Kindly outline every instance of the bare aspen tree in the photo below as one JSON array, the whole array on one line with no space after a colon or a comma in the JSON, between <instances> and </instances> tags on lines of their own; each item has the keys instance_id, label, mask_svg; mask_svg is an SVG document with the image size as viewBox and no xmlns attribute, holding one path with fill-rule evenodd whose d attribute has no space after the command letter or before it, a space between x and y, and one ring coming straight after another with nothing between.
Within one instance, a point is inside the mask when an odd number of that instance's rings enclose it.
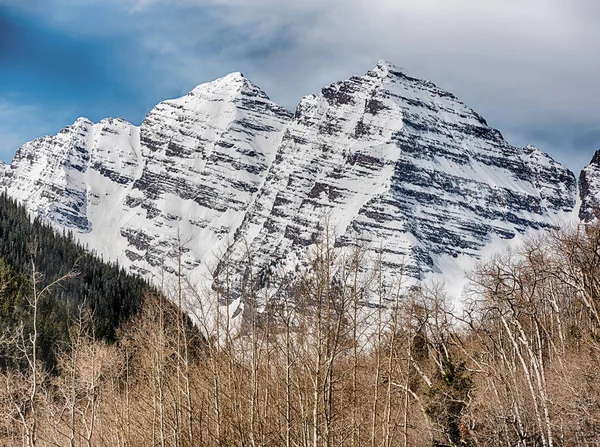
<instances>
[{"instance_id":1,"label":"bare aspen tree","mask_svg":"<svg viewBox=\"0 0 600 447\"><path fill-rule=\"evenodd\" d=\"M396 287L396 291L394 295L394 299L391 305L391 321L390 321L388 346L387 378L387 384L385 408L385 424L384 447L390 447L392 440L391 426L392 424L391 418L392 410L392 389L394 371L396 360L396 353L397 349L396 342L397 333L399 329L400 300L403 289L403 271L400 271Z\"/></svg>"},{"instance_id":2,"label":"bare aspen tree","mask_svg":"<svg viewBox=\"0 0 600 447\"><path fill-rule=\"evenodd\" d=\"M371 447L375 447L377 436L378 423L379 389L381 378L382 354L384 326L384 291L382 273L382 260L381 255L377 262L375 269L377 281L377 315L375 341L373 348L375 359L375 371L373 387L371 426L371 432L370 441Z\"/></svg>"},{"instance_id":3,"label":"bare aspen tree","mask_svg":"<svg viewBox=\"0 0 600 447\"><path fill-rule=\"evenodd\" d=\"M0 345L3 345L8 352L14 352L16 364L25 362L26 372L22 377L24 383L13 390L11 384L17 376L13 374L6 374L5 381L10 413L14 423L19 424L24 435L24 444L31 447L38 445L38 435L40 419L40 394L43 381L46 375L38 358L40 304L43 297L47 295L54 286L72 277L76 274L73 269L61 277L40 288L41 276L37 269L36 260L37 242L33 241L29 246L30 265L31 271L29 276L31 288L30 294L26 299L32 318L31 330L26 330L23 321L19 324L14 334L4 334L0 340Z\"/></svg>"},{"instance_id":4,"label":"bare aspen tree","mask_svg":"<svg viewBox=\"0 0 600 447\"><path fill-rule=\"evenodd\" d=\"M188 445L194 445L194 411L192 401L191 390L189 340L186 324L186 316L184 312L184 298L182 262L182 258L185 251L186 242L183 241L180 232L178 231L176 240L177 282L176 294L177 298L177 340L176 344L177 358L177 391L176 418L177 436L180 440L182 429L181 412L184 407L181 397L183 396L185 401L186 436ZM179 383L183 380L183 386ZM181 445L181 440L177 443Z\"/></svg>"},{"instance_id":5,"label":"bare aspen tree","mask_svg":"<svg viewBox=\"0 0 600 447\"><path fill-rule=\"evenodd\" d=\"M77 317L70 330L69 338L67 347L59 353L59 367L61 367L64 382L57 385L62 394L62 398L66 410L68 414L67 425L69 446L74 447L79 436L80 429L78 415L78 407L81 396L79 371L80 359L85 336L86 326L89 322L87 318L88 314L85 309L85 301L78 309Z\"/></svg>"},{"instance_id":6,"label":"bare aspen tree","mask_svg":"<svg viewBox=\"0 0 600 447\"><path fill-rule=\"evenodd\" d=\"M314 355L312 362L312 386L313 390L312 405L312 439L313 447L319 446L320 432L320 412L319 412L321 393L321 382L324 340L323 329L324 317L323 313L324 309L324 299L326 299L326 288L323 283L323 272L318 269L312 294L314 298L316 311L314 323L314 348L313 346ZM323 256L323 247L321 246L318 253L318 261L322 260Z\"/></svg>"}]
</instances>

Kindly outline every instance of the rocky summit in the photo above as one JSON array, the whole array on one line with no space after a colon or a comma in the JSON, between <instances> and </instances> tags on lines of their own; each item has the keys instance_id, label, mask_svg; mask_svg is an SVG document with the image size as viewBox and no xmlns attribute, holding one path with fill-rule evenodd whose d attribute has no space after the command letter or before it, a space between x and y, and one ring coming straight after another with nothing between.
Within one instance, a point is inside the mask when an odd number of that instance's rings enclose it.
<instances>
[{"instance_id":1,"label":"rocky summit","mask_svg":"<svg viewBox=\"0 0 600 447\"><path fill-rule=\"evenodd\" d=\"M476 112L433 83L412 77L383 60L367 73L324 87L320 93L303 98L293 114L270 100L264 92L238 72L197 87L184 97L159 103L138 127L120 119L106 119L96 124L81 118L55 136L39 138L19 148L11 165L3 168L2 186L32 211L62 229L72 230L76 237L107 259L116 260L132 271L158 280L181 269L185 275L206 285L225 274L232 290L275 283L307 266L309 253L325 232L340 249L362 247L366 263L379 263L384 283L392 283L401 271L415 282L431 276L453 282L469 262L480 258L494 243L553 226L577 213L577 181L573 173L535 147L514 148ZM598 159L583 174L579 183L589 198L583 200L582 217L587 218L600 200L600 192L592 198L590 190L600 191Z\"/></svg>"}]
</instances>

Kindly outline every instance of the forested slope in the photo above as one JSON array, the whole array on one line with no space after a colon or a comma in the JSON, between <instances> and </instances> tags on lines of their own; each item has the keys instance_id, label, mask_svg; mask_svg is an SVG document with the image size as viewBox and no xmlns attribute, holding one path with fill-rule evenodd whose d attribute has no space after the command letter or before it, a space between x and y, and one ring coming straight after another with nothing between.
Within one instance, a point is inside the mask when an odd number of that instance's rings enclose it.
<instances>
[{"instance_id":1,"label":"forested slope","mask_svg":"<svg viewBox=\"0 0 600 447\"><path fill-rule=\"evenodd\" d=\"M26 334L32 323L33 314L32 301L34 294L47 289L39 298L38 311L40 338L38 356L52 369L55 359L56 348L68 335L70 323L83 311L92 315L94 337L108 341L114 341L118 327L137 312L145 291L149 290L149 285L145 280L127 273L119 266L104 262L79 244L68 234L59 234L39 218L31 219L26 210L3 193L0 197L0 327L2 333L10 334L22 321Z\"/></svg>"}]
</instances>

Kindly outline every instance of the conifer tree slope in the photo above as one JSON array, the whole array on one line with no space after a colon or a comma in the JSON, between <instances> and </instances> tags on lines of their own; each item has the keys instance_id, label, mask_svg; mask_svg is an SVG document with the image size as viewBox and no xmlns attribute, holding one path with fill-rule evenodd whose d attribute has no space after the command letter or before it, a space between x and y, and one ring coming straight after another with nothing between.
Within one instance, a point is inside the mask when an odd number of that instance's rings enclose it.
<instances>
[{"instance_id":1,"label":"conifer tree slope","mask_svg":"<svg viewBox=\"0 0 600 447\"><path fill-rule=\"evenodd\" d=\"M36 272L36 289L42 290L49 285L56 282L41 299L38 311L40 317L41 339L39 355L52 367L56 350L62 340L68 337L69 325L82 311L89 312L92 317L94 337L111 342L116 339L116 329L135 314L139 308L143 297L150 287L146 281L125 271L121 266L104 262L75 241L70 233L64 232L60 234L39 218L31 218L25 209L5 194L0 194L0 327L3 332L9 332L20 324L24 325L26 333L31 323L30 303L33 285L33 267Z\"/></svg>"}]
</instances>

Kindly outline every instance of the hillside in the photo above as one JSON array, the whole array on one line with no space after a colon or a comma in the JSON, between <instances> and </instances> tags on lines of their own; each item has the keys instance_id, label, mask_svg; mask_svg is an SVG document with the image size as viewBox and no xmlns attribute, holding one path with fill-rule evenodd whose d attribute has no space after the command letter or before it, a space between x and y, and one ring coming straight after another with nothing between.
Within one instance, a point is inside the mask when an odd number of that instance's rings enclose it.
<instances>
[{"instance_id":1,"label":"hillside","mask_svg":"<svg viewBox=\"0 0 600 447\"><path fill-rule=\"evenodd\" d=\"M33 297L33 268L35 268L36 287L37 293L58 280L49 290L40 297L39 309L40 345L39 356L51 370L54 366L59 346L68 338L72 322L78 319L81 312L91 312L93 324L91 329L97 339L115 342L116 330L136 314L143 300L144 294L151 289L147 282L141 278L127 273L121 266L104 262L82 246L68 233L59 234L51 225L40 218L32 218L25 208L3 193L0 197L0 325L4 334L12 334L21 321L25 326L25 333L31 333L33 321L33 310L30 305Z\"/></svg>"}]
</instances>

